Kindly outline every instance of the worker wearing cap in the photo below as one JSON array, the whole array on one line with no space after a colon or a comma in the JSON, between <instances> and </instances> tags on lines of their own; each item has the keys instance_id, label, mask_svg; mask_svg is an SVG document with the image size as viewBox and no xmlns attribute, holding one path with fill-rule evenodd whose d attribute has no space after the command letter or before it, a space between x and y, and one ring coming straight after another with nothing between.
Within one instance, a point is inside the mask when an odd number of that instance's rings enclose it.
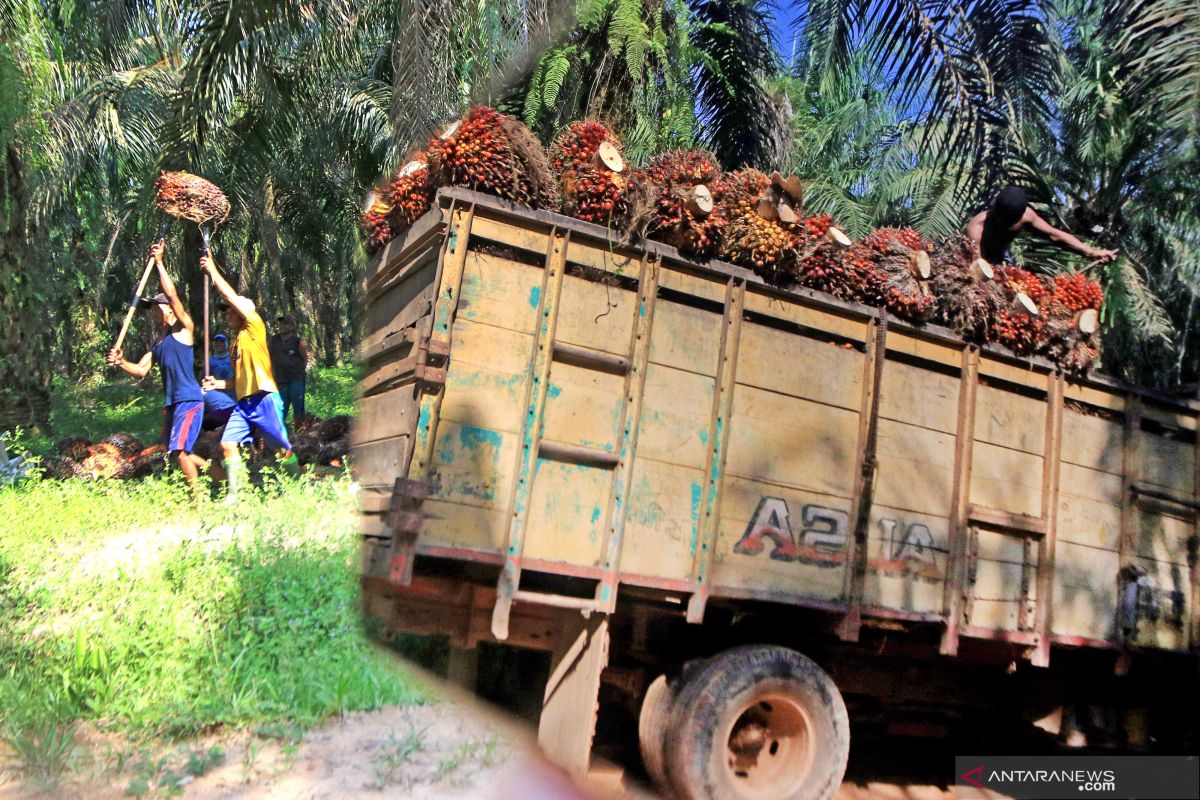
<instances>
[{"instance_id":1,"label":"worker wearing cap","mask_svg":"<svg viewBox=\"0 0 1200 800\"><path fill-rule=\"evenodd\" d=\"M163 334L136 364L125 360L122 349L112 348L106 362L137 378L145 377L155 363L160 367L164 394L164 430L168 451L176 456L181 469L194 491L197 487L198 472L205 460L191 453L202 423L204 407L203 395L194 375L194 324L179 298L173 282L166 270L163 259L163 245L160 241L152 246L151 251L163 291L150 300L140 300L138 305L147 309Z\"/></svg>"},{"instance_id":2,"label":"worker wearing cap","mask_svg":"<svg viewBox=\"0 0 1200 800\"><path fill-rule=\"evenodd\" d=\"M999 192L987 209L976 214L967 224L966 232L968 237L978 250L980 257L992 264L1000 264L1011 259L1008 250L1018 233L1027 226L1045 235L1051 240L1090 258L1111 261L1117 254L1117 250L1092 248L1076 237L1049 224L1029 206L1026 192L1018 187L1008 186Z\"/></svg>"},{"instance_id":3,"label":"worker wearing cap","mask_svg":"<svg viewBox=\"0 0 1200 800\"><path fill-rule=\"evenodd\" d=\"M295 319L285 315L277 318L278 332L269 339L269 348L272 364L282 399L282 413L285 423L290 405L294 422L305 415L305 376L307 357L307 350L304 343L297 333Z\"/></svg>"},{"instance_id":4,"label":"worker wearing cap","mask_svg":"<svg viewBox=\"0 0 1200 800\"><path fill-rule=\"evenodd\" d=\"M240 458L239 446L253 442L253 434L257 432L266 438L268 444L285 451L283 465L289 469L295 469L296 461L276 403L272 397L277 391L268 349L266 327L253 302L247 298L239 295L221 274L210 255L201 257L201 268L209 274L222 298L229 330L236 331L233 358L234 374L233 381L237 402L226 424L221 440L228 482L227 504L235 504L246 472ZM207 391L226 388L226 381L207 374L202 387Z\"/></svg>"}]
</instances>

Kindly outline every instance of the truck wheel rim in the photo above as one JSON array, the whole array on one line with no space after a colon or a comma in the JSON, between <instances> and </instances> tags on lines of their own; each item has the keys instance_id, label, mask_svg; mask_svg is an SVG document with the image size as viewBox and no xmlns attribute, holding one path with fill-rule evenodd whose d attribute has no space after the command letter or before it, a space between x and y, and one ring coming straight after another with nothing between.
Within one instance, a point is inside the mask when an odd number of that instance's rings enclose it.
<instances>
[{"instance_id":1,"label":"truck wheel rim","mask_svg":"<svg viewBox=\"0 0 1200 800\"><path fill-rule=\"evenodd\" d=\"M736 789L739 797L756 800L793 797L813 768L812 720L804 704L786 695L770 693L757 696L736 714L726 732L725 765L730 785Z\"/></svg>"}]
</instances>

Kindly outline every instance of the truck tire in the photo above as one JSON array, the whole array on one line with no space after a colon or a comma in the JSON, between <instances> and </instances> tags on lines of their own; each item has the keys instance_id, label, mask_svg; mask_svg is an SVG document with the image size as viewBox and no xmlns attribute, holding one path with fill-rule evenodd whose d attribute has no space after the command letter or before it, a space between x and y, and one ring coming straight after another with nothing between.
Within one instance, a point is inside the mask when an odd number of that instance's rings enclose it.
<instances>
[{"instance_id":1,"label":"truck tire","mask_svg":"<svg viewBox=\"0 0 1200 800\"><path fill-rule=\"evenodd\" d=\"M719 654L687 679L673 707L664 746L665 781L663 788L684 800L829 800L838 788L845 771L849 750L849 723L844 701L831 678L809 658L786 648L762 645L737 647Z\"/></svg>"},{"instance_id":2,"label":"truck tire","mask_svg":"<svg viewBox=\"0 0 1200 800\"><path fill-rule=\"evenodd\" d=\"M639 743L643 764L649 778L656 787L665 787L664 744L667 728L673 708L674 693L668 683L668 676L664 674L657 677L649 686L642 702L638 725Z\"/></svg>"},{"instance_id":3,"label":"truck tire","mask_svg":"<svg viewBox=\"0 0 1200 800\"><path fill-rule=\"evenodd\" d=\"M701 659L686 662L681 666L657 677L649 686L643 699L639 716L639 744L644 767L648 776L656 787L667 789L664 761L664 745L677 698L690 677L700 670L708 661Z\"/></svg>"}]
</instances>

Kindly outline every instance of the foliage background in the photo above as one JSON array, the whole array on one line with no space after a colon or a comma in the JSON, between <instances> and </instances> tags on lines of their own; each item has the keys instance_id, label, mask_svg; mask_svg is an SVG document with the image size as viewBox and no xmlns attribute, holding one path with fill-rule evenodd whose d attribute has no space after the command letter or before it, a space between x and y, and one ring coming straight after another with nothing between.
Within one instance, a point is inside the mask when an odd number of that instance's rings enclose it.
<instances>
[{"instance_id":1,"label":"foliage background","mask_svg":"<svg viewBox=\"0 0 1200 800\"><path fill-rule=\"evenodd\" d=\"M779 0L379 0L296 3L285 0L0 0L0 74L7 89L0 101L0 147L4 155L0 207L0 428L47 424L55 379L76 383L95 379L158 222L151 208L151 180L161 168L186 168L212 178L230 194L236 213L218 234L217 260L268 313L296 312L322 364L344 363L353 353L361 310L358 288L365 262L354 225L369 186L439 125L475 102L491 102L524 119L547 143L569 119L595 116L615 127L638 162L672 147L708 146L729 169L748 164L789 169L804 178L810 210L831 213L855 236L884 224L911 224L929 237L950 234L1004 182L1027 186L1041 213L1096 245L1120 248L1123 258L1103 270L1042 242L1026 239L1018 256L1043 272L1090 268L1104 281L1108 300L1103 370L1165 388L1197 380L1195 306L1200 285L1197 128L1200 123L1200 6L1185 0L976 0ZM198 233L178 224L170 235L169 260L193 309L199 307Z\"/></svg>"}]
</instances>

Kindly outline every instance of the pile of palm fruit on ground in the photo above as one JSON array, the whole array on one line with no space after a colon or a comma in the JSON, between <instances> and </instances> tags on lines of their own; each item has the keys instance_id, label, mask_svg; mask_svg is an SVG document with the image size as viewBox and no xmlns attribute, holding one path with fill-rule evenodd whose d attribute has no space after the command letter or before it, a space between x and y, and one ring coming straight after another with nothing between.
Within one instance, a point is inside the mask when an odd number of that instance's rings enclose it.
<instances>
[{"instance_id":1,"label":"pile of palm fruit on ground","mask_svg":"<svg viewBox=\"0 0 1200 800\"><path fill-rule=\"evenodd\" d=\"M1041 277L1013 265L988 265L964 237L927 242L914 229L880 228L856 243L849 239L829 216L806 213L799 179L747 168L725 173L710 153L694 150L663 153L638 170L626 162L621 141L598 121L571 122L555 139L547 154L524 124L489 107L475 107L463 119L447 125L370 194L360 222L367 250L374 254L429 209L437 188L460 185L532 208L550 210L614 229L625 244L644 237L674 246L686 256L698 259L716 258L752 270L770 284L784 288L808 288L881 309L914 324L935 323L951 329L971 343L1002 345L1020 356L1042 355L1072 375L1085 372L1098 356L1101 286L1080 274Z\"/></svg>"},{"instance_id":2,"label":"pile of palm fruit on ground","mask_svg":"<svg viewBox=\"0 0 1200 800\"><path fill-rule=\"evenodd\" d=\"M167 467L168 454L162 443L145 447L139 438L130 433L116 432L94 443L82 437L71 437L60 440L55 447L56 454L41 459L41 468L46 477L63 480L72 478L105 479L136 479L160 473ZM306 414L289 428L293 450L299 462L314 473L326 468L341 469L349 452L351 417L343 415L322 419ZM192 450L197 456L220 463L221 457L220 430L205 430L200 433ZM247 449L251 467L268 465L275 456L260 439Z\"/></svg>"}]
</instances>

